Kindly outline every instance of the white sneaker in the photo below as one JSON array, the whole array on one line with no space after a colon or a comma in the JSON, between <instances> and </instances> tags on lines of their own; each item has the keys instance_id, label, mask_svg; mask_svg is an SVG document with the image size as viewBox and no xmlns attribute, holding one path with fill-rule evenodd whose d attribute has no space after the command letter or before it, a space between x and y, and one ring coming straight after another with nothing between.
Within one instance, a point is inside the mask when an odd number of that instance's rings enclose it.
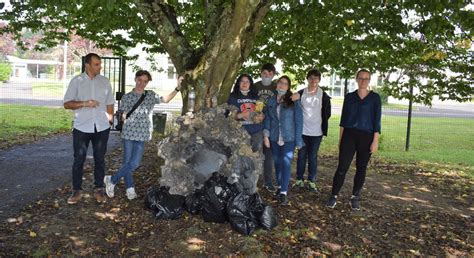
<instances>
[{"instance_id":1,"label":"white sneaker","mask_svg":"<svg viewBox=\"0 0 474 258\"><path fill-rule=\"evenodd\" d=\"M129 187L131 188L127 188L126 191L127 198L130 200L132 200L138 197L137 196L137 195L135 191L134 187Z\"/></svg>"},{"instance_id":2,"label":"white sneaker","mask_svg":"<svg viewBox=\"0 0 474 258\"><path fill-rule=\"evenodd\" d=\"M107 195L111 198L115 197L114 196L114 190L115 184L113 184L111 180L111 176L109 175L104 177L104 181L106 192Z\"/></svg>"}]
</instances>

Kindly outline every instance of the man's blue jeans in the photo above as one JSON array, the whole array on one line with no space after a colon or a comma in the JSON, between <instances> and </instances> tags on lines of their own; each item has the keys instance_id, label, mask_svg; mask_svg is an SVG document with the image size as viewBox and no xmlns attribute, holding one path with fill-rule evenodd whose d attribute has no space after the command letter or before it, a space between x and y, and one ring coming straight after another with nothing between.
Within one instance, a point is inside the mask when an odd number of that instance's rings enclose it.
<instances>
[{"instance_id":1,"label":"man's blue jeans","mask_svg":"<svg viewBox=\"0 0 474 258\"><path fill-rule=\"evenodd\" d=\"M324 136L308 136L304 135L302 136L305 146L298 151L297 168L297 175L296 180L303 180L304 176L304 172L306 167L306 160L308 164L308 180L314 183L317 173L317 168L318 164L317 157L322 138Z\"/></svg>"},{"instance_id":2,"label":"man's blue jeans","mask_svg":"<svg viewBox=\"0 0 474 258\"><path fill-rule=\"evenodd\" d=\"M85 133L74 128L73 133L73 138L74 160L72 171L73 186L73 190L82 190L81 185L82 185L83 169L84 163L86 158L89 142L92 142L94 161L94 184L96 188L103 187L103 181L105 173L105 156L107 148L107 144L109 136L110 129L105 130L100 132L90 133Z\"/></svg>"},{"instance_id":3,"label":"man's blue jeans","mask_svg":"<svg viewBox=\"0 0 474 258\"><path fill-rule=\"evenodd\" d=\"M271 149L275 167L276 179L277 183L280 188L280 192L287 192L290 178L291 174L291 165L293 158L295 146L295 142L285 142L283 146L278 146L277 142L271 141Z\"/></svg>"},{"instance_id":4,"label":"man's blue jeans","mask_svg":"<svg viewBox=\"0 0 474 258\"><path fill-rule=\"evenodd\" d=\"M112 176L111 180L113 184L117 184L123 176L126 188L134 187L132 172L140 165L141 161L144 151L144 147L145 141L141 141L125 140L124 138L123 143L124 148L123 153L123 163L121 168Z\"/></svg>"}]
</instances>

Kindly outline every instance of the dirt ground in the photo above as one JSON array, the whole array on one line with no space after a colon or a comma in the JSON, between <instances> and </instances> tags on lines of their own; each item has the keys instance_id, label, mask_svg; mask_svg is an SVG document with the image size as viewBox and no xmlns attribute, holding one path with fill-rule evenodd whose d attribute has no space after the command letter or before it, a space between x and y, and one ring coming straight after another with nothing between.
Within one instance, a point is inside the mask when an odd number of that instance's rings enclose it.
<instances>
[{"instance_id":1,"label":"dirt ground","mask_svg":"<svg viewBox=\"0 0 474 258\"><path fill-rule=\"evenodd\" d=\"M363 211L355 212L350 210L348 202L352 186L353 170L349 173L335 209L328 209L324 205L329 193L333 175L337 162L335 156L320 156L318 178L319 192L291 188L289 193L290 205L281 207L269 192L260 191L264 200L276 209L279 225L270 231L260 229L250 236L243 236L232 229L230 224L205 223L199 215L194 216L187 213L178 220L156 220L150 211L144 208L143 198L147 189L158 184L159 166L154 143L149 143L147 147L142 165L135 173L137 192L141 198L130 202L126 198L123 184L117 185L115 197L104 204L96 204L92 196L92 171L90 166L86 168L84 187L87 197L78 205L67 205L66 200L70 191L69 184L41 196L40 200L29 205L0 225L0 257L61 255L154 256L273 256L355 255L390 256L424 255L447 256L474 256L473 233L473 181L456 175L456 171L440 168L433 169L421 167L417 164L401 165L380 162L376 157L371 161L361 203ZM119 167L121 160L121 148L108 155L107 161L112 172Z\"/></svg>"}]
</instances>

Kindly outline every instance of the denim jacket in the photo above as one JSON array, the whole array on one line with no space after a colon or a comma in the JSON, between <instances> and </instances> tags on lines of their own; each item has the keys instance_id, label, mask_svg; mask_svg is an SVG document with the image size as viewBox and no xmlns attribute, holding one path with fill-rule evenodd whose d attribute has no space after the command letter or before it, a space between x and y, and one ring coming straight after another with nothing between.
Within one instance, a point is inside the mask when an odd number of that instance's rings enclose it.
<instances>
[{"instance_id":1,"label":"denim jacket","mask_svg":"<svg viewBox=\"0 0 474 258\"><path fill-rule=\"evenodd\" d=\"M264 109L265 116L264 123L264 136L269 137L271 141L277 142L281 128L282 137L284 142L290 142L295 141L296 147L300 148L304 146L302 138L303 120L303 115L300 100L296 101L292 107L287 108L282 106L280 110L280 119L278 118L277 109L278 104L277 101L277 96L275 95L268 101Z\"/></svg>"}]
</instances>

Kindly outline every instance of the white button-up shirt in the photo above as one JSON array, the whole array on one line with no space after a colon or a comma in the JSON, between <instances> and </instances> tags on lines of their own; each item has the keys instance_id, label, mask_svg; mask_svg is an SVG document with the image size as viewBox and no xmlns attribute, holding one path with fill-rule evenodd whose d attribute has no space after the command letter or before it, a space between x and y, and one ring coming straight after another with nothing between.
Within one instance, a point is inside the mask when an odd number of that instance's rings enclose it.
<instances>
[{"instance_id":1,"label":"white button-up shirt","mask_svg":"<svg viewBox=\"0 0 474 258\"><path fill-rule=\"evenodd\" d=\"M85 72L72 79L64 97L64 103L71 101L80 101L95 100L99 102L99 106L94 108L86 107L75 109L74 128L85 133L94 133L94 125L98 132L103 131L110 128L107 112L107 105L112 105L115 103L113 91L109 80L105 77L101 75L96 75L92 80Z\"/></svg>"}]
</instances>

